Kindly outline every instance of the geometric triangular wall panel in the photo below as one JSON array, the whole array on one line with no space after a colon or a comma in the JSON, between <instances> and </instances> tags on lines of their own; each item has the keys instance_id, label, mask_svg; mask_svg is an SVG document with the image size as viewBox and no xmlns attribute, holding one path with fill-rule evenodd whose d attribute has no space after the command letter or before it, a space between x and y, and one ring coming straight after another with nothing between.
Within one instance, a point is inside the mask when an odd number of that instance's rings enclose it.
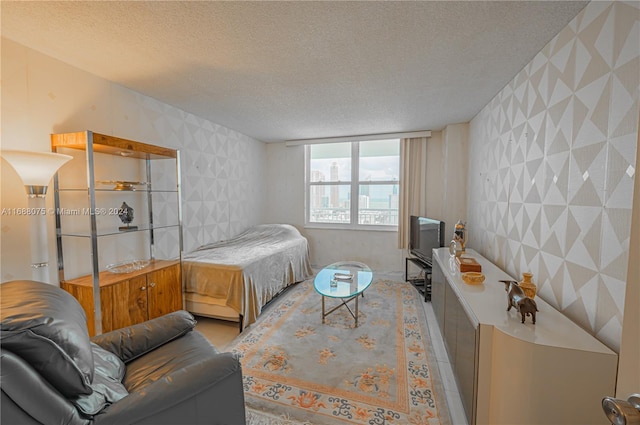
<instances>
[{"instance_id":1,"label":"geometric triangular wall panel","mask_svg":"<svg viewBox=\"0 0 640 425\"><path fill-rule=\"evenodd\" d=\"M514 78L470 123L469 149L478 160L470 162L468 226L470 230L470 245L517 279L523 272L532 271L541 297L617 351L620 347L631 216L635 173L640 165L635 163L637 148L640 82L640 4L636 2L591 2L522 69Z\"/></svg>"},{"instance_id":2,"label":"geometric triangular wall panel","mask_svg":"<svg viewBox=\"0 0 640 425\"><path fill-rule=\"evenodd\" d=\"M139 114L147 118L141 122L147 123L139 137L152 143L180 150L183 224L183 250L189 252L203 245L230 238L251 226L263 222L262 212L266 206L266 183L264 179L266 172L266 150L264 143L141 94L123 89L136 99ZM176 257L175 248L179 244L175 235L163 234L156 239L156 249L163 254L172 253L169 257ZM154 202L154 214L161 220L166 220L169 215L177 215L177 204L162 205L162 201Z\"/></svg>"}]
</instances>

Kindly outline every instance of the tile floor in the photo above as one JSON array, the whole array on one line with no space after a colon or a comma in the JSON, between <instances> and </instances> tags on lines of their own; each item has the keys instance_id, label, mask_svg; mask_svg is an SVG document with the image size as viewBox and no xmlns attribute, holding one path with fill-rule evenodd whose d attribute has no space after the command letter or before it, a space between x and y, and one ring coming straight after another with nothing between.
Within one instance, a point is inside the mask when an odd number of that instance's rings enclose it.
<instances>
[{"instance_id":1,"label":"tile floor","mask_svg":"<svg viewBox=\"0 0 640 425\"><path fill-rule=\"evenodd\" d=\"M199 316L195 316L197 323L195 329L202 333L219 351L226 351L226 347L239 335L239 327L238 323Z\"/></svg>"},{"instance_id":2,"label":"tile floor","mask_svg":"<svg viewBox=\"0 0 640 425\"><path fill-rule=\"evenodd\" d=\"M452 421L452 425L468 425L451 366L449 362L443 340L439 329L436 320L431 303L425 302L423 304L432 341L437 363L445 391ZM239 328L237 323L197 316L197 322L196 329L205 335L211 342L215 346L221 351L225 351L226 347L238 336Z\"/></svg>"}]
</instances>

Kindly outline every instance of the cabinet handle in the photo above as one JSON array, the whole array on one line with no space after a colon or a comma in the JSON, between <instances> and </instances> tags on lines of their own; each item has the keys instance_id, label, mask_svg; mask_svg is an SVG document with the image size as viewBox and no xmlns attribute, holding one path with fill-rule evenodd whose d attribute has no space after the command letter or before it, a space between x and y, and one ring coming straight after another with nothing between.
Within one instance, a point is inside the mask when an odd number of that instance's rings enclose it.
<instances>
[{"instance_id":1,"label":"cabinet handle","mask_svg":"<svg viewBox=\"0 0 640 425\"><path fill-rule=\"evenodd\" d=\"M142 286L140 289L141 291L145 291L147 289L146 286Z\"/></svg>"},{"instance_id":2,"label":"cabinet handle","mask_svg":"<svg viewBox=\"0 0 640 425\"><path fill-rule=\"evenodd\" d=\"M150 287L152 287L152 288L156 286L156 284L157 283L154 282L150 283Z\"/></svg>"}]
</instances>

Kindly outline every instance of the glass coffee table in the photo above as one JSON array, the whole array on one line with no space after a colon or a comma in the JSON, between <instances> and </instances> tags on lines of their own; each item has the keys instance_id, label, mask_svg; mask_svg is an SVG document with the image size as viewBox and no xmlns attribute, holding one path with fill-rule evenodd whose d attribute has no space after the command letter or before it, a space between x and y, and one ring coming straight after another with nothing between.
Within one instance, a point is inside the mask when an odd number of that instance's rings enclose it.
<instances>
[{"instance_id":1,"label":"glass coffee table","mask_svg":"<svg viewBox=\"0 0 640 425\"><path fill-rule=\"evenodd\" d=\"M325 317L344 305L355 320L355 327L358 327L358 296L362 294L371 285L373 274L369 267L363 263L351 261L334 263L322 269L317 275L314 280L314 288L322 297L322 323L325 323ZM339 299L342 303L325 313L325 297L335 298ZM355 313L351 309L347 303L355 299Z\"/></svg>"}]
</instances>

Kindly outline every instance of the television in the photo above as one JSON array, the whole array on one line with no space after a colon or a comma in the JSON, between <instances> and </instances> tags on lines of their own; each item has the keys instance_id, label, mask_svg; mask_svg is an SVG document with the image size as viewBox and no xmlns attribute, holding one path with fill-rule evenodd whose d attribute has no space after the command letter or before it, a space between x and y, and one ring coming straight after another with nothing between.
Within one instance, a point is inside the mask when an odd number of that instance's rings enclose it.
<instances>
[{"instance_id":1,"label":"television","mask_svg":"<svg viewBox=\"0 0 640 425\"><path fill-rule=\"evenodd\" d=\"M444 242L445 222L429 218L418 216L410 216L410 232L409 249L411 254L420 259L430 266L432 265L432 248L444 247Z\"/></svg>"}]
</instances>

